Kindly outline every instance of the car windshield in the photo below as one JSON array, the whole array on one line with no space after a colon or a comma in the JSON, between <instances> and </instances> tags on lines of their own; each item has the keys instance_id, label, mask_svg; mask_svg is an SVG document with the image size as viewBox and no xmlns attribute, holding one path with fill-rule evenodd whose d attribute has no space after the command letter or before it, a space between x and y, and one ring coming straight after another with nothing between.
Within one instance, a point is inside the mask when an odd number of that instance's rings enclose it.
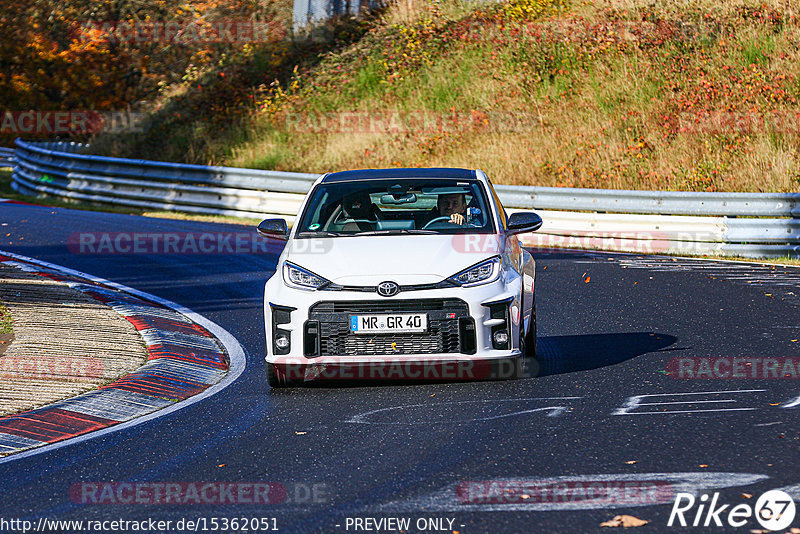
<instances>
[{"instance_id":1,"label":"car windshield","mask_svg":"<svg viewBox=\"0 0 800 534\"><path fill-rule=\"evenodd\" d=\"M374 180L322 183L315 188L300 220L297 237L325 237L400 234L438 234L493 233L494 226L484 190L477 180L431 179L421 180L410 179Z\"/></svg>"}]
</instances>

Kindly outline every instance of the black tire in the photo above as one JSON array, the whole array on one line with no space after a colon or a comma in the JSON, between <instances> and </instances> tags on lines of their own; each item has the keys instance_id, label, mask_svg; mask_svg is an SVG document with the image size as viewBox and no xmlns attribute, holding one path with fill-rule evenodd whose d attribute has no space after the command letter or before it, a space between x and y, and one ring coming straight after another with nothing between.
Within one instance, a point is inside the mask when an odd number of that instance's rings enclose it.
<instances>
[{"instance_id":1,"label":"black tire","mask_svg":"<svg viewBox=\"0 0 800 534\"><path fill-rule=\"evenodd\" d=\"M297 378L288 378L285 368L266 362L266 372L268 385L273 388L277 388L296 387L302 385L303 381Z\"/></svg>"},{"instance_id":2,"label":"black tire","mask_svg":"<svg viewBox=\"0 0 800 534\"><path fill-rule=\"evenodd\" d=\"M525 372L525 356L519 356L513 363L513 369L512 374L509 378L512 380L518 380L526 377Z\"/></svg>"},{"instance_id":3,"label":"black tire","mask_svg":"<svg viewBox=\"0 0 800 534\"><path fill-rule=\"evenodd\" d=\"M525 378L529 376L526 372L526 367L536 366L536 328L535 297L532 305L531 318L528 331L521 335L520 343L521 355L512 362L513 367L511 374L507 379L515 380Z\"/></svg>"},{"instance_id":4,"label":"black tire","mask_svg":"<svg viewBox=\"0 0 800 534\"><path fill-rule=\"evenodd\" d=\"M538 364L536 359L537 343L537 334L535 304L535 298L532 304L531 317L529 327L522 338L520 343L522 356L518 360L515 365L513 379L519 379L533 376L537 376Z\"/></svg>"},{"instance_id":5,"label":"black tire","mask_svg":"<svg viewBox=\"0 0 800 534\"><path fill-rule=\"evenodd\" d=\"M525 337L524 343L525 353L525 358L531 361L536 361L537 345L537 337L536 314L535 296L534 298L532 306L530 325Z\"/></svg>"},{"instance_id":6,"label":"black tire","mask_svg":"<svg viewBox=\"0 0 800 534\"><path fill-rule=\"evenodd\" d=\"M286 384L279 374L276 370L275 365L268 362L266 364L266 372L268 385L273 388L277 388L286 387Z\"/></svg>"}]
</instances>

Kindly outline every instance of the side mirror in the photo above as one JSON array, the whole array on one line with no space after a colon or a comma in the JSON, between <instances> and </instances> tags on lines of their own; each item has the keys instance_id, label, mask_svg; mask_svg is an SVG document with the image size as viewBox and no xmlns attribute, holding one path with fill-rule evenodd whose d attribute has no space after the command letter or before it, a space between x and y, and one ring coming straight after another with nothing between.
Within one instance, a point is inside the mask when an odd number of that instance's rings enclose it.
<instances>
[{"instance_id":1,"label":"side mirror","mask_svg":"<svg viewBox=\"0 0 800 534\"><path fill-rule=\"evenodd\" d=\"M258 224L257 229L256 229L259 235L268 238L277 238L287 240L289 231L286 221L283 219L267 219Z\"/></svg>"},{"instance_id":2,"label":"side mirror","mask_svg":"<svg viewBox=\"0 0 800 534\"><path fill-rule=\"evenodd\" d=\"M509 217L507 223L507 233L514 234L533 232L537 230L542 226L543 222L540 216L532 212L516 212Z\"/></svg>"}]
</instances>

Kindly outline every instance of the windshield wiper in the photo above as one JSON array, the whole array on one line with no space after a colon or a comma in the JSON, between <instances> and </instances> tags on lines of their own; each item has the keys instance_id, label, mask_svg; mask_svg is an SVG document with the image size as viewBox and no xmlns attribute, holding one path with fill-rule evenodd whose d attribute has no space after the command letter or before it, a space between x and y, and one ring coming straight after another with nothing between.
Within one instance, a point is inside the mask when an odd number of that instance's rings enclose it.
<instances>
[{"instance_id":1,"label":"windshield wiper","mask_svg":"<svg viewBox=\"0 0 800 534\"><path fill-rule=\"evenodd\" d=\"M340 232L320 231L303 231L299 233L299 236L320 237L333 237L345 235L351 235L349 234L345 234Z\"/></svg>"},{"instance_id":2,"label":"windshield wiper","mask_svg":"<svg viewBox=\"0 0 800 534\"><path fill-rule=\"evenodd\" d=\"M394 234L403 235L426 235L437 234L440 233L432 230L414 229L388 229L384 230L379 230L359 232L352 235L390 235Z\"/></svg>"}]
</instances>

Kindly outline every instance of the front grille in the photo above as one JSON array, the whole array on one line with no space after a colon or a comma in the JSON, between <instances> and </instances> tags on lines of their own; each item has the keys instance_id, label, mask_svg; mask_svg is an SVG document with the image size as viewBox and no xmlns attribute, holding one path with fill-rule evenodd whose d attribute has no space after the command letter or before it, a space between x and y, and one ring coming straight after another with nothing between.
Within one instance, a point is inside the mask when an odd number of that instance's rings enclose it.
<instances>
[{"instance_id":1,"label":"front grille","mask_svg":"<svg viewBox=\"0 0 800 534\"><path fill-rule=\"evenodd\" d=\"M347 314L372 313L412 313L433 311L462 312L468 315L468 308L466 303L459 299L418 299L416 300L381 300L359 301L333 301L316 303L311 309L311 314L349 313Z\"/></svg>"},{"instance_id":2,"label":"front grille","mask_svg":"<svg viewBox=\"0 0 800 534\"><path fill-rule=\"evenodd\" d=\"M458 284L448 279L438 282L425 284L403 285L399 285L399 292L418 291L458 287ZM318 288L327 291L339 291L360 292L377 293L377 286L344 286L331 283Z\"/></svg>"},{"instance_id":3,"label":"front grille","mask_svg":"<svg viewBox=\"0 0 800 534\"><path fill-rule=\"evenodd\" d=\"M334 301L317 303L310 309L309 324L318 324L319 335L318 340L319 356L431 354L438 353L460 353L465 345L469 353L470 341L474 347L474 329L467 334L459 325L459 319L470 320L467 303L459 299L422 299L416 300L368 301ZM423 333L378 334L372 335L350 333L350 316L356 314L380 314L384 313L426 313L428 317L428 330ZM472 336L472 340L464 339L468 335ZM311 356L310 351L305 350L306 355Z\"/></svg>"}]
</instances>

